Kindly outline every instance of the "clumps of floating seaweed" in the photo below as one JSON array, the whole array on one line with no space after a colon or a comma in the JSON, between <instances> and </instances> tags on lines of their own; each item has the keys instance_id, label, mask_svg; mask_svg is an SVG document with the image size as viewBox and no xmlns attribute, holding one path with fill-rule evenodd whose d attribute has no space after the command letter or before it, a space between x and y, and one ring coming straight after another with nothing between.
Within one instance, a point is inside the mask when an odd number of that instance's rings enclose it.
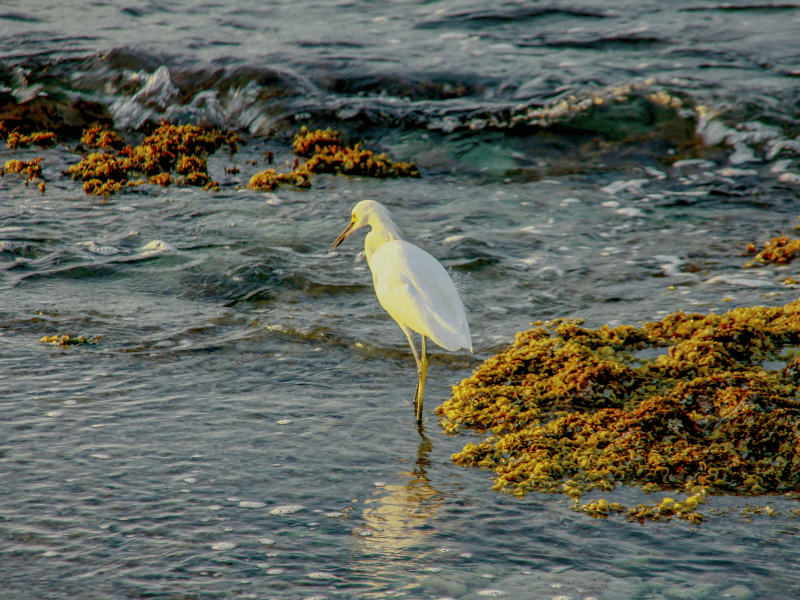
<instances>
[{"instance_id":1,"label":"clumps of floating seaweed","mask_svg":"<svg viewBox=\"0 0 800 600\"><path fill-rule=\"evenodd\" d=\"M743 266L749 268L763 266L767 264L785 265L791 262L800 255L800 239L790 239L788 236L772 237L765 245L764 249L758 252L755 244L747 244L746 253L756 255Z\"/></svg>"},{"instance_id":2,"label":"clumps of floating seaweed","mask_svg":"<svg viewBox=\"0 0 800 600\"><path fill-rule=\"evenodd\" d=\"M274 169L268 169L255 174L250 180L247 187L252 190L273 191L283 184L290 184L301 188L310 186L310 179L314 174L327 173L373 177L419 177L419 171L413 163L397 163L392 161L384 154L377 155L357 144L353 147L345 146L338 132L330 129L311 131L304 125L300 133L295 136L294 143L295 154L308 160L301 164L296 158L290 173L279 173Z\"/></svg>"},{"instance_id":3,"label":"clumps of floating seaweed","mask_svg":"<svg viewBox=\"0 0 800 600\"><path fill-rule=\"evenodd\" d=\"M173 125L162 119L160 126L139 145L135 147L128 145L114 152L121 144L120 135L96 126L84 131L81 141L82 147L102 150L83 155L80 162L68 168L64 174L83 181L83 186L86 193L106 196L127 187L148 183L166 186L176 182L172 172L178 175L177 184L199 186L205 189L219 190L219 184L211 179L207 170L207 157L225 144L233 152L238 148L239 136L234 132L221 132L214 129L191 125Z\"/></svg>"},{"instance_id":4,"label":"clumps of floating seaweed","mask_svg":"<svg viewBox=\"0 0 800 600\"><path fill-rule=\"evenodd\" d=\"M703 517L697 510L700 505L706 502L706 487L696 486L688 497L680 502L666 496L660 502L653 504L640 503L633 507L626 507L616 502L610 502L604 498L581 505L576 502L574 508L596 518L604 518L614 513L625 514L630 521L636 520L641 523L645 520L657 521L673 519L673 517L697 524L702 523Z\"/></svg>"},{"instance_id":5,"label":"clumps of floating seaweed","mask_svg":"<svg viewBox=\"0 0 800 600\"><path fill-rule=\"evenodd\" d=\"M45 336L40 339L40 342L47 345L60 346L63 348L67 348L74 345L90 345L98 343L102 339L102 335L99 335L88 338L84 336L73 337L67 334L61 335L53 334L55 335Z\"/></svg>"},{"instance_id":6,"label":"clumps of floating seaweed","mask_svg":"<svg viewBox=\"0 0 800 600\"><path fill-rule=\"evenodd\" d=\"M582 327L579 321L557 320L518 334L510 348L489 359L469 377L453 388L453 397L436 409L448 434L470 429L490 436L452 456L457 464L495 470L495 488L520 496L531 491L566 494L575 501L577 509L599 517L625 508L602 500L580 507L577 502L588 491L610 492L619 484L640 486L644 492L666 491L686 493L686 499L624 509L629 519L682 518L698 523L702 518L695 508L710 494L758 495L800 492L800 359L795 355L800 339L800 300L781 307L738 308L720 315L675 313L637 328L625 325L594 330ZM780 370L765 370L764 361L779 361L786 366Z\"/></svg>"},{"instance_id":7,"label":"clumps of floating seaweed","mask_svg":"<svg viewBox=\"0 0 800 600\"><path fill-rule=\"evenodd\" d=\"M38 186L40 192L45 193L45 183L41 166L42 158L33 158L35 159L23 160L11 159L5 162L4 168L0 170L0 176L5 176L6 173L13 174L25 175L25 185L27 186L32 182L39 181Z\"/></svg>"},{"instance_id":8,"label":"clumps of floating seaweed","mask_svg":"<svg viewBox=\"0 0 800 600\"><path fill-rule=\"evenodd\" d=\"M0 135L4 138L9 149L14 150L24 147L27 147L33 144L42 148L54 145L56 141L56 133L48 131L36 131L29 134L23 134L16 128L12 130L8 130L4 121L0 121Z\"/></svg>"},{"instance_id":9,"label":"clumps of floating seaweed","mask_svg":"<svg viewBox=\"0 0 800 600\"><path fill-rule=\"evenodd\" d=\"M0 137L4 138L9 149L15 150L32 144L43 148L55 145L56 134L52 132L38 131L28 134L21 133L17 128L10 130L6 127L5 121L0 121ZM38 180L38 188L43 194L46 186L41 167L42 157L26 160L13 159L6 161L4 168L0 169L0 177L7 173L25 175L25 186Z\"/></svg>"}]
</instances>

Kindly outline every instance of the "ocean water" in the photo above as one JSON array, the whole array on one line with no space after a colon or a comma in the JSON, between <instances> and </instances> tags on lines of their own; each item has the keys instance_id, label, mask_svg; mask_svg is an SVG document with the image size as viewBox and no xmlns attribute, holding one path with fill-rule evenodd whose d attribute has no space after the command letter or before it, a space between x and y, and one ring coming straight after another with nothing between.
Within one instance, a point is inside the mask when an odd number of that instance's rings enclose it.
<instances>
[{"instance_id":1,"label":"ocean water","mask_svg":"<svg viewBox=\"0 0 800 600\"><path fill-rule=\"evenodd\" d=\"M737 306L782 305L797 298L797 266L743 270L745 245L794 234L800 209L800 44L800 4L762 2L406 2L41 2L0 4L0 97L5 120L19 102L52 107L53 121L78 132L93 109L133 140L148 122L202 123L240 131L247 143L234 155L219 150L208 162L221 191L142 185L101 200L61 173L78 159L74 138L47 149L0 149L0 161L43 157L46 193L8 173L0 181L0 583L4 598L572 598L791 598L800 592L797 501L782 497L711 497L704 523L630 523L623 518L592 520L561 497L532 494L520 499L491 491L491 473L454 466L449 457L474 437L445 437L432 411L462 378L538 319L580 318L593 327L658 319L671 312L717 313ZM448 266L467 306L475 353L431 348L424 425L418 431L412 409L416 369L404 335L375 299L359 233L331 251L356 202L368 197L386 204L407 236ZM291 139L301 125L337 128L349 140L420 166L420 179L375 179L319 175L309 189L256 192L243 188L273 151L277 168L292 160ZM103 337L95 344L63 348L38 341L51 333ZM606 497L628 504L660 500L625 487ZM595 108L570 112L581 101Z\"/></svg>"}]
</instances>

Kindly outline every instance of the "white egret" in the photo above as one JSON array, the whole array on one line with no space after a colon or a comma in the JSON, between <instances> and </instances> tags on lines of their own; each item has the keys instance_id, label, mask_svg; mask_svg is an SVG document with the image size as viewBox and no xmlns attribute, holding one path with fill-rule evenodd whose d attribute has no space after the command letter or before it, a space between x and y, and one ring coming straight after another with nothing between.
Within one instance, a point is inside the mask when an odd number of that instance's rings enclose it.
<instances>
[{"instance_id":1,"label":"white egret","mask_svg":"<svg viewBox=\"0 0 800 600\"><path fill-rule=\"evenodd\" d=\"M333 244L334 249L347 237L364 226L372 226L365 240L365 254L372 273L375 292L381 305L398 324L407 337L417 365L418 379L414 402L417 421L421 424L424 389L428 365L426 354L426 336L448 351L467 347L472 353L472 343L466 314L456 288L444 267L430 254L405 240L384 206L374 200L363 200L353 208L350 223ZM411 331L421 334L421 358L417 351Z\"/></svg>"}]
</instances>

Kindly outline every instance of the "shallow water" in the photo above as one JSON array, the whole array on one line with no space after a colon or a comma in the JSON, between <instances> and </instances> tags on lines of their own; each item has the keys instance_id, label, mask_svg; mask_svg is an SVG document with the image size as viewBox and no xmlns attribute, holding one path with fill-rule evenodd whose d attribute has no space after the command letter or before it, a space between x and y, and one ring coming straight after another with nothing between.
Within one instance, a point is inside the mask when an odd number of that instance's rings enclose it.
<instances>
[{"instance_id":1,"label":"shallow water","mask_svg":"<svg viewBox=\"0 0 800 600\"><path fill-rule=\"evenodd\" d=\"M492 474L454 466L449 457L472 438L443 436L432 411L458 382L535 320L582 317L592 327L656 319L675 311L707 313L754 305L780 306L796 298L797 266L742 270L744 246L793 229L797 218L796 44L790 44L800 13L792 6L575 2L569 9L541 9L537 3L503 3L494 8L465 3L238 3L90 7L94 27L86 32L84 12L53 5L2 10L5 96L82 98L104 103L120 128L160 117L246 128L249 143L233 157L218 151L208 165L223 191L141 186L100 201L58 173L77 160L73 142L43 151L0 149L0 159L45 156L46 194L8 174L0 180L0 283L2 411L0 418L0 580L7 598L381 598L786 598L799 591L796 501L783 498L711 498L703 525L592 520L558 496L529 495L521 500L490 491ZM449 266L469 312L475 355L432 348L424 429L418 434L413 415L414 367L404 336L375 300L359 234L330 251L356 200L373 197L388 206L408 237ZM642 77L657 77L653 89L688 97L686 106L707 105L709 118L697 127L709 146L677 162L669 144L595 140L616 118L608 115L591 131L557 127L538 132L475 127L475 119L506 118L515 105L534 107L560 97L629 83ZM292 158L288 138L302 122L336 125L352 137L422 167L421 179L382 180L318 176L310 189L259 193L241 189L273 150L277 166ZM97 344L60 348L38 342L51 333L104 337ZM633 124L657 135L664 122L644 120L634 104L620 104ZM606 496L629 505L661 499L623 488Z\"/></svg>"}]
</instances>

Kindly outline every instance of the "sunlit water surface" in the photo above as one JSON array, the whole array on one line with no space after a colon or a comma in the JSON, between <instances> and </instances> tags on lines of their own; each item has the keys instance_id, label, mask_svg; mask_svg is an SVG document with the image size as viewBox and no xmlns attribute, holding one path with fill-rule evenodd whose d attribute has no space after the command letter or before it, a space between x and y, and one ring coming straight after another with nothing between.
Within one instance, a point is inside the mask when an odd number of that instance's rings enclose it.
<instances>
[{"instance_id":1,"label":"sunlit water surface","mask_svg":"<svg viewBox=\"0 0 800 600\"><path fill-rule=\"evenodd\" d=\"M423 166L420 180L380 180L319 176L310 190L282 189L270 195L241 189L270 149L279 165L292 158L287 142L262 138L263 104L219 107L220 125L246 127L254 136L238 155L215 154L208 165L222 192L143 186L102 201L85 197L78 184L58 176L77 156L64 144L46 152L47 193L10 176L0 179L0 381L0 581L4 598L665 598L790 598L800 593L797 502L782 498L712 498L703 525L592 520L561 497L532 494L522 499L491 492L491 473L456 467L449 456L473 438L444 436L432 411L458 382L536 319L583 318L590 327L654 320L674 311L717 313L739 306L782 306L798 295L783 279L800 276L795 265L742 271L744 245L792 230L799 212L794 151L797 46L785 43L800 17L795 8L579 2L569 10L536 11L537 3L507 3L491 9L461 2L352 6L239 2L230 5L94 6L95 27L87 32L83 17L60 6L7 9L2 18L8 91L36 95L20 65L52 60L54 85L113 104L114 117L128 123L166 113L188 118L186 104L157 108L130 98L118 77L154 77L161 60L174 72L227 64L285 69L298 92L279 109L293 119L355 115L361 109L388 117L368 143ZM670 166L652 148L560 172L518 139L498 133L450 135L442 114L487 110L654 75L699 101L742 106L724 121L731 148ZM354 204L367 197L387 205L408 237L450 268L468 310L475 355L432 348L424 427L418 432L413 416L414 363L403 334L375 300L359 233L330 251ZM103 337L97 344L64 348L38 342L53 333ZM124 48L107 66L69 62L111 48ZM608 496L629 505L658 499L623 488ZM387 124L413 112L428 126L394 130ZM450 85L476 86L448 100L442 73L452 73ZM3 150L0 160L41 156L38 150ZM538 160L545 175L519 176ZM191 107L206 119L210 102ZM220 91L209 82L207 100ZM299 93L306 80L315 94Z\"/></svg>"}]
</instances>

